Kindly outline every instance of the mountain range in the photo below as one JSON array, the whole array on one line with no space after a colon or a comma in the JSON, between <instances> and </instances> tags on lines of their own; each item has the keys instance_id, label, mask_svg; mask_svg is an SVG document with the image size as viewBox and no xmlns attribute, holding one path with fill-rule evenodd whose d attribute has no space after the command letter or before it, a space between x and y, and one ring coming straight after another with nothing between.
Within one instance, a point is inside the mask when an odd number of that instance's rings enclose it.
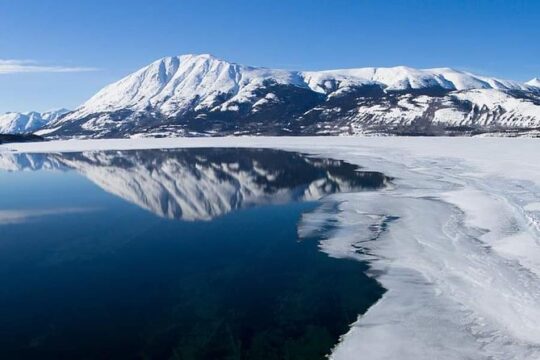
<instances>
[{"instance_id":1,"label":"mountain range","mask_svg":"<svg viewBox=\"0 0 540 360\"><path fill-rule=\"evenodd\" d=\"M411 135L460 135L493 134L538 136L540 132L540 79L534 79L526 83L481 76L448 68L416 69L402 66L386 68L365 68L319 71L300 71L278 70L240 65L205 54L168 57L158 60L112 84L105 87L78 108L46 124L39 134L54 138L63 137L97 138L149 136L281 135L349 135L372 134Z\"/></svg>"},{"instance_id":2,"label":"mountain range","mask_svg":"<svg viewBox=\"0 0 540 360\"><path fill-rule=\"evenodd\" d=\"M11 112L0 114L0 133L5 134L13 134L32 133L46 126L50 122L57 120L61 116L69 112L69 110L61 108L40 113L35 111L23 113L17 112Z\"/></svg>"}]
</instances>

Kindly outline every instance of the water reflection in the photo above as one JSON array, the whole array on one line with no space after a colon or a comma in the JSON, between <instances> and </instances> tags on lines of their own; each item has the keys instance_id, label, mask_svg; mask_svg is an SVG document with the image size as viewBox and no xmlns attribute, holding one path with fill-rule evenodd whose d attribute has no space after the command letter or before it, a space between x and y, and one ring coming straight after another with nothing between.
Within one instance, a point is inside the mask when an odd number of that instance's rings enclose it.
<instances>
[{"instance_id":1,"label":"water reflection","mask_svg":"<svg viewBox=\"0 0 540 360\"><path fill-rule=\"evenodd\" d=\"M318 204L302 200L314 200L335 192L375 189L385 185L387 178L381 173L359 171L358 167L342 162L283 151L251 149L185 149L180 150L107 151L64 154L28 154L0 153L0 168L11 173L0 172L0 351L0 359L224 359L267 360L290 359L324 359L352 322L380 298L384 291L377 282L366 275L367 264L332 258L317 250L318 236L298 242L297 225L301 214L313 210Z\"/></svg>"},{"instance_id":2,"label":"water reflection","mask_svg":"<svg viewBox=\"0 0 540 360\"><path fill-rule=\"evenodd\" d=\"M310 157L302 154L275 150L261 149L211 148L207 149L185 149L93 152L54 154L28 154L0 153L0 168L6 170L39 170L43 169L76 170L106 191L122 198L161 217L186 220L208 220L235 210L259 205L316 200L331 193L357 191L363 189L376 189L385 185L388 179L380 172L359 171L356 166L337 160Z\"/></svg>"}]
</instances>

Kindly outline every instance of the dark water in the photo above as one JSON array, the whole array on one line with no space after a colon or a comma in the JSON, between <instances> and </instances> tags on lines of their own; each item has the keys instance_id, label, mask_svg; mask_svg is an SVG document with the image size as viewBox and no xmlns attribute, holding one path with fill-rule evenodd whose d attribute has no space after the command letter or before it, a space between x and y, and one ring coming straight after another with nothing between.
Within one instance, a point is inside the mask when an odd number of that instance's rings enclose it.
<instances>
[{"instance_id":1,"label":"dark water","mask_svg":"<svg viewBox=\"0 0 540 360\"><path fill-rule=\"evenodd\" d=\"M383 185L386 179L381 173L361 172L354 166L334 160L310 158L300 154L269 150L212 149L158 150L37 155L0 154L0 231L0 359L323 359L356 318L380 297L383 291L377 283L365 275L366 264L331 258L317 249L317 239L297 240L297 225L302 213L314 209L320 196L342 191L375 190Z\"/></svg>"}]
</instances>

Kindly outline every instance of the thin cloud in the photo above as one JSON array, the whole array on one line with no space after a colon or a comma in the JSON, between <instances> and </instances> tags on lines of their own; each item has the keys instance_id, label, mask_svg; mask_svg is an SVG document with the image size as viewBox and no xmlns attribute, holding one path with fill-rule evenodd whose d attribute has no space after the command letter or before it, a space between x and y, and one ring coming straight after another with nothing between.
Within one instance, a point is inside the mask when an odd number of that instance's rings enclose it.
<instances>
[{"instance_id":1,"label":"thin cloud","mask_svg":"<svg viewBox=\"0 0 540 360\"><path fill-rule=\"evenodd\" d=\"M64 208L42 209L13 210L0 210L0 225L24 223L33 219L45 216L68 214L81 213L92 212L98 210L94 208L79 208L75 207L73 208Z\"/></svg>"},{"instance_id":2,"label":"thin cloud","mask_svg":"<svg viewBox=\"0 0 540 360\"><path fill-rule=\"evenodd\" d=\"M44 65L32 60L0 59L0 74L29 73L64 73L83 72L98 71L99 69L91 67L80 67L62 66L58 66Z\"/></svg>"}]
</instances>

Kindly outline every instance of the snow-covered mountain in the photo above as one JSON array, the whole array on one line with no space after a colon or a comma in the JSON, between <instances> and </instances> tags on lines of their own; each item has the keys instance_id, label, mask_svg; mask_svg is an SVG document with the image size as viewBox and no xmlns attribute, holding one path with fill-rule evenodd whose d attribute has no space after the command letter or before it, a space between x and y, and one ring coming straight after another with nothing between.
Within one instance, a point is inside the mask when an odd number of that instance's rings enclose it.
<instances>
[{"instance_id":1,"label":"snow-covered mountain","mask_svg":"<svg viewBox=\"0 0 540 360\"><path fill-rule=\"evenodd\" d=\"M129 137L137 134L154 135L294 134L298 135L380 133L403 134L431 134L532 131L540 126L540 89L535 80L524 84L518 82L492 78L446 68L420 70L402 66L389 68L367 68L321 71L290 71L251 67L228 62L209 55L186 55L161 59L106 87L73 112L48 125L46 133L52 136L111 137Z\"/></svg>"},{"instance_id":2,"label":"snow-covered mountain","mask_svg":"<svg viewBox=\"0 0 540 360\"><path fill-rule=\"evenodd\" d=\"M42 128L50 122L58 120L59 117L70 111L66 109L57 109L41 113L37 112L25 112L27 113L9 112L4 114L0 114L0 133L7 134L17 134L34 132Z\"/></svg>"},{"instance_id":3,"label":"snow-covered mountain","mask_svg":"<svg viewBox=\"0 0 540 360\"><path fill-rule=\"evenodd\" d=\"M534 78L527 82L526 81L526 85L534 87L536 87L540 88L540 78Z\"/></svg>"},{"instance_id":4,"label":"snow-covered mountain","mask_svg":"<svg viewBox=\"0 0 540 360\"><path fill-rule=\"evenodd\" d=\"M0 153L0 169L10 171L39 170L76 170L103 189L159 216L172 219L195 220L207 220L239 209L257 205L283 203L294 201L316 200L328 194L378 188L384 186L388 180L382 173L358 170L356 166L336 160L314 158L284 151L263 149L188 149L96 152L49 154Z\"/></svg>"}]
</instances>

